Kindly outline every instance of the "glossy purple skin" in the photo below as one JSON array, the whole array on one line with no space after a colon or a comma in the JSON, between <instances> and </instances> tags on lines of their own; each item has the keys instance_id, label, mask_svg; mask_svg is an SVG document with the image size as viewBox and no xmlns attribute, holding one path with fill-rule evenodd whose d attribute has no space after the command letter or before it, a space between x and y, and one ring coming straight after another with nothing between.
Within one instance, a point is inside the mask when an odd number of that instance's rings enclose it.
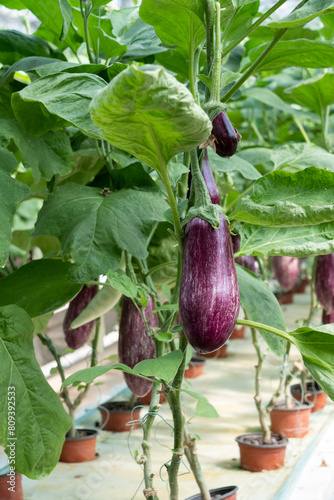
<instances>
[{"instance_id":1,"label":"glossy purple skin","mask_svg":"<svg viewBox=\"0 0 334 500\"><path fill-rule=\"evenodd\" d=\"M253 272L254 273L256 273L256 269L255 258L252 256L240 256L242 257L237 257L235 260L238 264ZM240 249L240 236L237 234L233 235L232 236L232 241L233 245L234 253L238 252Z\"/></svg>"},{"instance_id":2,"label":"glossy purple skin","mask_svg":"<svg viewBox=\"0 0 334 500\"><path fill-rule=\"evenodd\" d=\"M213 136L215 147L215 152L220 156L226 158L230 157L234 155L236 151L238 143L238 134L232 125L227 115L223 110L214 119L212 123L213 127L211 132L211 136Z\"/></svg>"},{"instance_id":3,"label":"glossy purple skin","mask_svg":"<svg viewBox=\"0 0 334 500\"><path fill-rule=\"evenodd\" d=\"M155 353L155 345L153 340L148 334L142 317L131 299L124 297L122 305L119 333L118 350L119 361L132 368L141 361L154 358ZM123 372L125 381L132 393L139 397L145 396L152 388L153 384L148 381ZM149 295L149 302L145 310L145 317L148 319L155 307L152 297ZM159 327L157 314L148 320L149 327Z\"/></svg>"},{"instance_id":4,"label":"glossy purple skin","mask_svg":"<svg viewBox=\"0 0 334 500\"><path fill-rule=\"evenodd\" d=\"M274 256L273 259L274 274L276 279L279 283L283 291L288 291L292 290L293 286L297 283L299 274L299 260L297 257L281 256Z\"/></svg>"},{"instance_id":5,"label":"glossy purple skin","mask_svg":"<svg viewBox=\"0 0 334 500\"><path fill-rule=\"evenodd\" d=\"M331 254L318 256L317 261L315 277L315 292L317 296L318 300L327 313L328 315L333 311L334 307L334 253Z\"/></svg>"},{"instance_id":6,"label":"glossy purple skin","mask_svg":"<svg viewBox=\"0 0 334 500\"><path fill-rule=\"evenodd\" d=\"M238 315L240 304L239 291L231 239L227 223L223 215L220 215L220 225L215 231L208 222L196 217L187 224L185 232L183 260L183 267L181 281L179 307L181 322L186 336L192 347L199 353L209 353L223 346L233 332Z\"/></svg>"},{"instance_id":7,"label":"glossy purple skin","mask_svg":"<svg viewBox=\"0 0 334 500\"><path fill-rule=\"evenodd\" d=\"M69 328L71 324L87 306L96 294L98 290L98 286L94 285L86 286L85 284L83 287L74 299L70 303L63 322L63 329L65 336L65 341L70 348L75 350L83 346L88 340L94 328L95 321L92 321L74 329Z\"/></svg>"},{"instance_id":8,"label":"glossy purple skin","mask_svg":"<svg viewBox=\"0 0 334 500\"><path fill-rule=\"evenodd\" d=\"M205 148L204 150L204 154L202 168L202 174L206 184L211 199L211 203L220 205L220 194L212 173L208 158L207 150Z\"/></svg>"},{"instance_id":9,"label":"glossy purple skin","mask_svg":"<svg viewBox=\"0 0 334 500\"><path fill-rule=\"evenodd\" d=\"M323 309L322 316L322 322L323 324L327 324L334 323L334 310L329 314L326 313L325 309Z\"/></svg>"}]
</instances>

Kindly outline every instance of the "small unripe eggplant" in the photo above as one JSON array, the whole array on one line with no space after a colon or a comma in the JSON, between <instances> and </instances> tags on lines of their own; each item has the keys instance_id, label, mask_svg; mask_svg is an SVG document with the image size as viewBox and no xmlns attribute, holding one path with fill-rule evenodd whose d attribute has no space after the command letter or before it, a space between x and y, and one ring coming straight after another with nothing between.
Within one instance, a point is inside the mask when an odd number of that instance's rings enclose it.
<instances>
[{"instance_id":1,"label":"small unripe eggplant","mask_svg":"<svg viewBox=\"0 0 334 500\"><path fill-rule=\"evenodd\" d=\"M254 257L252 256L240 256L242 257L237 257L235 260L238 264L253 272L254 273L256 273L256 262ZM237 234L233 235L232 236L232 241L233 245L234 253L238 252L240 249L240 236Z\"/></svg>"},{"instance_id":2,"label":"small unripe eggplant","mask_svg":"<svg viewBox=\"0 0 334 500\"><path fill-rule=\"evenodd\" d=\"M211 199L211 203L220 205L220 194L214 178L212 172L209 162L208 158L207 149L204 149L204 154L202 168L202 174L206 184Z\"/></svg>"},{"instance_id":3,"label":"small unripe eggplant","mask_svg":"<svg viewBox=\"0 0 334 500\"><path fill-rule=\"evenodd\" d=\"M232 125L229 119L227 114L222 110L214 119L212 123L213 128L212 129L210 139L210 144L214 151L220 156L224 158L230 157L234 155L236 151L238 143L242 137Z\"/></svg>"},{"instance_id":4,"label":"small unripe eggplant","mask_svg":"<svg viewBox=\"0 0 334 500\"><path fill-rule=\"evenodd\" d=\"M181 322L186 336L189 342L198 353L209 353L223 346L233 332L238 315L240 304L240 299L231 238L226 220L221 213L219 226L215 231L207 221L197 217L191 220L187 225L185 231L182 274L181 281L179 307Z\"/></svg>"},{"instance_id":5,"label":"small unripe eggplant","mask_svg":"<svg viewBox=\"0 0 334 500\"><path fill-rule=\"evenodd\" d=\"M154 358L155 352L155 344L152 338L147 332L143 318L131 299L124 297L122 305L121 316L119 328L118 353L119 361L132 368L141 361ZM145 396L152 388L153 384L148 381L124 372L125 381L132 393L139 397ZM159 326L157 314L155 314L148 320L155 308L152 297L148 294L149 302L145 309L145 317L149 326L153 328Z\"/></svg>"},{"instance_id":6,"label":"small unripe eggplant","mask_svg":"<svg viewBox=\"0 0 334 500\"><path fill-rule=\"evenodd\" d=\"M329 314L327 314L325 309L323 309L322 316L322 322L323 324L327 324L334 323L334 310Z\"/></svg>"},{"instance_id":7,"label":"small unripe eggplant","mask_svg":"<svg viewBox=\"0 0 334 500\"><path fill-rule=\"evenodd\" d=\"M84 310L97 293L98 289L98 285L91 285L87 286L85 285L70 303L63 322L63 329L65 336L65 341L70 348L75 350L83 346L88 340L94 328L95 321L91 321L75 329L71 329L70 326L73 320L78 317L80 313Z\"/></svg>"},{"instance_id":8,"label":"small unripe eggplant","mask_svg":"<svg viewBox=\"0 0 334 500\"><path fill-rule=\"evenodd\" d=\"M274 274L276 279L279 283L283 291L288 291L292 290L293 286L297 283L299 274L299 260L297 257L281 256L274 256L273 259Z\"/></svg>"},{"instance_id":9,"label":"small unripe eggplant","mask_svg":"<svg viewBox=\"0 0 334 500\"><path fill-rule=\"evenodd\" d=\"M315 276L315 292L320 303L325 310L328 315L333 311L334 307L334 253L326 255L321 255L317 257L317 260Z\"/></svg>"}]
</instances>

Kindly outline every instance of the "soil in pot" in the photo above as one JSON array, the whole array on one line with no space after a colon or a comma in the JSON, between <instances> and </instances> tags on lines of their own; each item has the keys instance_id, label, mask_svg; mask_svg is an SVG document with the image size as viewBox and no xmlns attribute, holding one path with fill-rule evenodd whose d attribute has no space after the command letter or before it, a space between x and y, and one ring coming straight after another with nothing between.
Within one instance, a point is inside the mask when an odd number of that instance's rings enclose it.
<instances>
[{"instance_id":1,"label":"soil in pot","mask_svg":"<svg viewBox=\"0 0 334 500\"><path fill-rule=\"evenodd\" d=\"M98 431L91 429L77 429L78 436L74 437L66 437L59 460L59 461L69 463L77 463L82 462L91 461L95 459L96 440L97 439Z\"/></svg>"},{"instance_id":2,"label":"soil in pot","mask_svg":"<svg viewBox=\"0 0 334 500\"><path fill-rule=\"evenodd\" d=\"M148 394L144 395L146 396L140 397L138 399L139 403L143 405L150 405L152 397L152 389L151 389ZM165 396L163 392L161 392L160 395L159 400L159 404L161 404L165 402ZM166 389L164 388L166 387L162 386L162 391Z\"/></svg>"},{"instance_id":3,"label":"soil in pot","mask_svg":"<svg viewBox=\"0 0 334 500\"><path fill-rule=\"evenodd\" d=\"M203 373L206 359L202 358L191 358L188 369L184 371L184 377L187 378L195 378L199 376Z\"/></svg>"},{"instance_id":4,"label":"soil in pot","mask_svg":"<svg viewBox=\"0 0 334 500\"><path fill-rule=\"evenodd\" d=\"M272 434L269 444L264 443L262 433L257 433L255 434L248 434L239 436L235 439L238 443L240 451L240 467L251 472L259 472L263 470L275 470L284 466L285 453L288 442L287 438L280 435Z\"/></svg>"},{"instance_id":5,"label":"soil in pot","mask_svg":"<svg viewBox=\"0 0 334 500\"><path fill-rule=\"evenodd\" d=\"M132 425L130 422L135 421L139 421L141 408L136 405L132 406L129 405L128 401L113 401L111 402L107 402L99 406L99 410L101 414L102 420L102 424L101 426L102 430L106 430L116 432L128 432L132 429L137 429L141 426L139 422Z\"/></svg>"},{"instance_id":6,"label":"soil in pot","mask_svg":"<svg viewBox=\"0 0 334 500\"><path fill-rule=\"evenodd\" d=\"M240 327L235 327L230 338L230 340L233 339L244 339L245 335L245 331L246 327L243 325Z\"/></svg>"},{"instance_id":7,"label":"soil in pot","mask_svg":"<svg viewBox=\"0 0 334 500\"><path fill-rule=\"evenodd\" d=\"M291 408L287 408L284 403L277 403L272 409L270 413L271 425L272 432L275 434L281 434L287 437L299 438L305 436L309 430L309 421L311 412L313 407L313 403L306 404L297 404L293 403Z\"/></svg>"},{"instance_id":8,"label":"soil in pot","mask_svg":"<svg viewBox=\"0 0 334 500\"><path fill-rule=\"evenodd\" d=\"M11 474L9 471L0 475L0 500L23 500L22 483L21 485L22 478L21 474Z\"/></svg>"},{"instance_id":9,"label":"soil in pot","mask_svg":"<svg viewBox=\"0 0 334 500\"><path fill-rule=\"evenodd\" d=\"M209 490L211 498L211 499L216 500L236 500L237 498L237 493L238 487L236 486L229 486L225 487L219 488ZM187 498L186 500L202 500L202 498L201 494L197 494L195 495Z\"/></svg>"},{"instance_id":10,"label":"soil in pot","mask_svg":"<svg viewBox=\"0 0 334 500\"><path fill-rule=\"evenodd\" d=\"M308 402L313 403L313 407L311 412L316 412L322 409L326 406L327 402L327 395L315 381L307 382L306 389L304 393L304 402ZM295 384L290 387L291 394L297 401L301 401L302 397L302 389L301 384Z\"/></svg>"}]
</instances>

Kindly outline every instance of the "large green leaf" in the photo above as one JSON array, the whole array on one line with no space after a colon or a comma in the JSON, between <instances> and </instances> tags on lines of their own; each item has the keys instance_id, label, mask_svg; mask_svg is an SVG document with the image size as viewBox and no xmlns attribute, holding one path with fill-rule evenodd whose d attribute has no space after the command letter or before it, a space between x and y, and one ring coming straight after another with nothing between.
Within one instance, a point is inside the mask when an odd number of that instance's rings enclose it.
<instances>
[{"instance_id":1,"label":"large green leaf","mask_svg":"<svg viewBox=\"0 0 334 500\"><path fill-rule=\"evenodd\" d=\"M62 28L60 37L60 41L63 41L66 37L70 26L73 19L73 16L70 4L69 5L68 0L59 0L59 5L61 13L63 20Z\"/></svg>"},{"instance_id":2,"label":"large green leaf","mask_svg":"<svg viewBox=\"0 0 334 500\"><path fill-rule=\"evenodd\" d=\"M55 174L65 175L70 172L74 164L73 154L69 138L65 131L61 131L49 132L39 137L35 137L24 130L16 120L11 110L4 106L0 104L0 147L7 147L12 139L20 152L24 167L31 168L35 182L39 181L41 177L49 181Z\"/></svg>"},{"instance_id":3,"label":"large green leaf","mask_svg":"<svg viewBox=\"0 0 334 500\"><path fill-rule=\"evenodd\" d=\"M9 174L13 172L16 168L18 166L18 162L14 154L9 151L6 149L0 149L0 170Z\"/></svg>"},{"instance_id":4,"label":"large green leaf","mask_svg":"<svg viewBox=\"0 0 334 500\"><path fill-rule=\"evenodd\" d=\"M73 259L75 264L71 274L74 279L80 281L87 281L101 274L106 274L110 268L117 269L121 258L122 250L127 250L137 258L146 258L148 254L146 249L148 236L154 220L164 220L164 212L167 206L161 192L153 190L122 189L104 196L99 188L88 187L72 183L67 183L56 188L54 192L48 199L41 210L36 224L35 235L43 234L57 236L61 242L64 257Z\"/></svg>"},{"instance_id":5,"label":"large green leaf","mask_svg":"<svg viewBox=\"0 0 334 500\"><path fill-rule=\"evenodd\" d=\"M322 68L328 68L332 67L334 55L334 43L303 39L280 41L259 66L256 71L262 71L277 70L289 67ZM268 45L263 43L262 45L250 51L249 56L251 64L255 61ZM246 63L243 69L245 69Z\"/></svg>"},{"instance_id":6,"label":"large green leaf","mask_svg":"<svg viewBox=\"0 0 334 500\"><path fill-rule=\"evenodd\" d=\"M295 143L291 144L287 144L276 147L272 150L271 159L273 161L275 169L290 168L299 170L313 166L329 170L334 171L334 155L327 152L326 150L311 143Z\"/></svg>"},{"instance_id":7,"label":"large green leaf","mask_svg":"<svg viewBox=\"0 0 334 500\"><path fill-rule=\"evenodd\" d=\"M248 255L257 255L261 256L272 255L283 255L301 257L305 257L309 255L322 255L334 252L334 222L311 226L291 227L280 228L260 226L248 224L244 224L240 230L241 242L240 250L235 256Z\"/></svg>"},{"instance_id":8,"label":"large green leaf","mask_svg":"<svg viewBox=\"0 0 334 500\"><path fill-rule=\"evenodd\" d=\"M94 138L101 138L98 130L90 118L89 107L91 100L98 90L103 89L107 83L97 75L81 73L77 74L60 73L59 75L51 75L38 79L20 91L12 94L12 107L16 118L25 130L34 135L40 135L50 130L63 127L70 124L78 128L87 135Z\"/></svg>"},{"instance_id":9,"label":"large green leaf","mask_svg":"<svg viewBox=\"0 0 334 500\"><path fill-rule=\"evenodd\" d=\"M243 95L250 97L259 101L269 106L292 115L297 115L301 113L295 109L285 102L277 95L273 92L267 88L259 87L253 87L243 91Z\"/></svg>"},{"instance_id":10,"label":"large green leaf","mask_svg":"<svg viewBox=\"0 0 334 500\"><path fill-rule=\"evenodd\" d=\"M334 103L334 95L333 91L334 85L334 73L326 73L326 74L310 79L304 81L296 85L285 90L289 99L290 100L314 111L322 116L325 108Z\"/></svg>"},{"instance_id":11,"label":"large green leaf","mask_svg":"<svg viewBox=\"0 0 334 500\"><path fill-rule=\"evenodd\" d=\"M68 0L60 0L56 1L52 0L20 0L42 23L44 25L55 34L58 40L63 40L67 34L72 17L72 13L70 11Z\"/></svg>"},{"instance_id":12,"label":"large green leaf","mask_svg":"<svg viewBox=\"0 0 334 500\"><path fill-rule=\"evenodd\" d=\"M236 266L240 295L240 301L248 320L262 323L285 331L286 329L285 323L281 308L277 300L270 290L267 284L257 277L251 272L237 264ZM282 339L274 335L263 330L258 330L270 348L278 357L284 354L286 342Z\"/></svg>"},{"instance_id":13,"label":"large green leaf","mask_svg":"<svg viewBox=\"0 0 334 500\"><path fill-rule=\"evenodd\" d=\"M23 309L32 317L37 317L57 309L71 300L80 290L82 285L70 281L67 276L72 266L59 260L53 259L42 259L40 260L35 260L21 267L16 271L8 276L0 280L0 307L11 304L15 304Z\"/></svg>"},{"instance_id":14,"label":"large green leaf","mask_svg":"<svg viewBox=\"0 0 334 500\"><path fill-rule=\"evenodd\" d=\"M300 7L295 9L287 16L277 21L269 23L269 27L276 28L291 27L296 26L307 23L316 17L322 14L326 14L334 11L334 0L307 0L309 1L300 2Z\"/></svg>"},{"instance_id":15,"label":"large green leaf","mask_svg":"<svg viewBox=\"0 0 334 500\"><path fill-rule=\"evenodd\" d=\"M239 200L233 212L230 217L245 222L260 225L281 227L320 224L334 220L334 173L326 170L314 167L310 167L296 173L277 171L271 172L254 183L253 191L250 197L245 197Z\"/></svg>"},{"instance_id":16,"label":"large green leaf","mask_svg":"<svg viewBox=\"0 0 334 500\"><path fill-rule=\"evenodd\" d=\"M65 436L71 425L72 421L65 411L59 397L50 386L46 380L35 357L33 342L34 325L27 313L15 305L0 307L0 356L1 360L0 389L0 435L1 443L9 457L12 444L15 448L15 471L33 479L39 479L49 474L58 462ZM15 431L12 431L10 425L14 422L9 419L14 416Z\"/></svg>"},{"instance_id":17,"label":"large green leaf","mask_svg":"<svg viewBox=\"0 0 334 500\"><path fill-rule=\"evenodd\" d=\"M0 266L4 266L8 257L9 247L11 240L13 218L16 210L19 204L29 193L29 188L6 173L0 170L0 216L1 220L0 231Z\"/></svg>"},{"instance_id":18,"label":"large green leaf","mask_svg":"<svg viewBox=\"0 0 334 500\"><path fill-rule=\"evenodd\" d=\"M254 168L252 164L241 158L236 154L229 158L223 158L214 153L211 148L208 148L208 154L210 165L213 171L225 172L228 173L232 171L238 171L245 179L255 180L261 177L258 171Z\"/></svg>"},{"instance_id":19,"label":"large green leaf","mask_svg":"<svg viewBox=\"0 0 334 500\"><path fill-rule=\"evenodd\" d=\"M109 85L95 96L91 104L91 114L94 121L101 129L102 136L116 146L132 154L155 169L159 170L161 163L167 165L173 156L184 151L189 151L206 140L211 132L212 124L205 112L197 105L188 89L162 68L152 67L138 69L134 66L130 66L113 79Z\"/></svg>"},{"instance_id":20,"label":"large green leaf","mask_svg":"<svg viewBox=\"0 0 334 500\"><path fill-rule=\"evenodd\" d=\"M23 59L18 60L7 69L2 76L0 80L0 87L4 84L13 76L16 71L22 71L28 73L42 65L45 67L50 64L59 63L63 65L71 64L64 61L60 61L57 59L45 57L32 56L28 56Z\"/></svg>"},{"instance_id":21,"label":"large green leaf","mask_svg":"<svg viewBox=\"0 0 334 500\"><path fill-rule=\"evenodd\" d=\"M5 65L11 65L22 58L34 56L43 57L48 57L61 59L65 59L65 56L59 51L55 49L47 42L33 35L29 35L13 30L4 30L0 30L0 62Z\"/></svg>"}]
</instances>

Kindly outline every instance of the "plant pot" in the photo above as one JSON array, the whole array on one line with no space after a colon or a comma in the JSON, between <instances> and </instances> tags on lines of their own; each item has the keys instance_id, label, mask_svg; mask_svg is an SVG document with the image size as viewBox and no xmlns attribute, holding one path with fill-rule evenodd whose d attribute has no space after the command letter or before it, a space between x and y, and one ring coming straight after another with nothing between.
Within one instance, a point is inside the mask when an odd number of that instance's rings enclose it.
<instances>
[{"instance_id":1,"label":"plant pot","mask_svg":"<svg viewBox=\"0 0 334 500\"><path fill-rule=\"evenodd\" d=\"M151 389L148 394L144 395L146 396L140 397L138 398L138 402L143 405L150 405L152 397L152 389ZM161 404L165 402L165 397L164 393L160 393L159 402L159 404ZM162 391L166 389L164 388L166 387L162 386Z\"/></svg>"},{"instance_id":2,"label":"plant pot","mask_svg":"<svg viewBox=\"0 0 334 500\"><path fill-rule=\"evenodd\" d=\"M304 394L304 398L303 402L309 402L314 404L313 408L312 408L311 412L316 412L322 409L326 406L327 402L327 395L315 381L314 382L310 381L312 382L307 382L306 386L306 390ZM297 401L301 401L302 397L302 391L301 384L295 384L290 387L291 394Z\"/></svg>"},{"instance_id":3,"label":"plant pot","mask_svg":"<svg viewBox=\"0 0 334 500\"><path fill-rule=\"evenodd\" d=\"M218 349L210 353L209 353L198 355L205 358L223 358L227 357L227 346L226 344L224 345Z\"/></svg>"},{"instance_id":4,"label":"plant pot","mask_svg":"<svg viewBox=\"0 0 334 500\"><path fill-rule=\"evenodd\" d=\"M205 361L207 361L203 358L192 358L189 363L189 366L187 370L185 370L184 375L185 378L195 378L199 376L203 373L204 369Z\"/></svg>"},{"instance_id":5,"label":"plant pot","mask_svg":"<svg viewBox=\"0 0 334 500\"><path fill-rule=\"evenodd\" d=\"M114 401L112 402L107 402L99 406L99 410L101 414L102 420L102 430L117 432L122 432L129 431L132 429L137 429L140 427L140 423L136 423L131 426L130 422L139 420L140 416L140 412L141 408L130 407L128 401Z\"/></svg>"},{"instance_id":6,"label":"plant pot","mask_svg":"<svg viewBox=\"0 0 334 500\"><path fill-rule=\"evenodd\" d=\"M237 493L238 487L236 486L229 486L225 487L219 488L209 490L211 498L215 500L236 500L237 498ZM186 500L202 500L202 498L201 494L197 494L195 495L187 498Z\"/></svg>"},{"instance_id":7,"label":"plant pot","mask_svg":"<svg viewBox=\"0 0 334 500\"><path fill-rule=\"evenodd\" d=\"M227 345L226 344L222 346L218 351L218 358L226 358L228 355L227 349Z\"/></svg>"},{"instance_id":8,"label":"plant pot","mask_svg":"<svg viewBox=\"0 0 334 500\"><path fill-rule=\"evenodd\" d=\"M299 438L305 436L309 430L309 424L310 414L314 405L311 403L298 405L294 403L292 408L287 408L284 403L277 403L272 409L270 413L271 425L272 432L275 434L283 434L287 437Z\"/></svg>"},{"instance_id":9,"label":"plant pot","mask_svg":"<svg viewBox=\"0 0 334 500\"><path fill-rule=\"evenodd\" d=\"M248 434L239 436L235 439L238 443L240 451L240 467L251 472L259 472L263 470L275 470L284 466L284 461L286 448L288 441L287 439L277 435L271 434L272 438L276 438L278 442L274 444L257 444L256 441L261 440L264 436L260 433L255 434Z\"/></svg>"},{"instance_id":10,"label":"plant pot","mask_svg":"<svg viewBox=\"0 0 334 500\"><path fill-rule=\"evenodd\" d=\"M245 328L247 328L243 325L240 327L235 327L230 338L231 339L244 339L245 335Z\"/></svg>"},{"instance_id":11,"label":"plant pot","mask_svg":"<svg viewBox=\"0 0 334 500\"><path fill-rule=\"evenodd\" d=\"M9 471L0 475L0 500L23 500L22 483L21 485L22 478L21 474L11 474ZM12 488L11 490L8 488Z\"/></svg>"},{"instance_id":12,"label":"plant pot","mask_svg":"<svg viewBox=\"0 0 334 500\"><path fill-rule=\"evenodd\" d=\"M282 293L278 300L279 304L282 305L292 304L294 300L293 297L293 293L291 290L290 292L286 292Z\"/></svg>"},{"instance_id":13,"label":"plant pot","mask_svg":"<svg viewBox=\"0 0 334 500\"><path fill-rule=\"evenodd\" d=\"M293 289L293 293L295 293L300 294L305 293L306 285L302 283L298 283L300 284L295 285Z\"/></svg>"},{"instance_id":14,"label":"plant pot","mask_svg":"<svg viewBox=\"0 0 334 500\"><path fill-rule=\"evenodd\" d=\"M66 437L59 460L59 461L69 463L77 463L82 462L91 461L95 459L96 440L97 439L98 431L91 429L76 429L80 436L72 437Z\"/></svg>"}]
</instances>

